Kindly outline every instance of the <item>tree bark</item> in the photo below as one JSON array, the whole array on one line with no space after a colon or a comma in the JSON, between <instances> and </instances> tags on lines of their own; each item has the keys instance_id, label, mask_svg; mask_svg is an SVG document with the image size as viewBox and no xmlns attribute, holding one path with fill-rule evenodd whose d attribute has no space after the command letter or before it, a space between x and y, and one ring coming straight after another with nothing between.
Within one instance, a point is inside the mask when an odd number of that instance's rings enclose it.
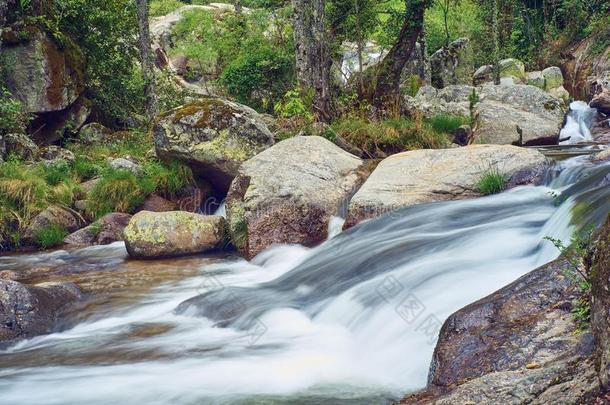
<instances>
[{"instance_id":1,"label":"tree bark","mask_svg":"<svg viewBox=\"0 0 610 405\"><path fill-rule=\"evenodd\" d=\"M139 46L140 58L144 83L144 89L146 116L151 122L158 113L158 108L154 78L154 61L152 53L151 42L149 28L149 17L148 0L136 0L137 14L139 33Z\"/></svg>"},{"instance_id":2,"label":"tree bark","mask_svg":"<svg viewBox=\"0 0 610 405\"><path fill-rule=\"evenodd\" d=\"M293 0L294 16L294 38L296 53L296 63L297 77L300 88L314 92L313 108L317 120L327 122L331 120L334 115L334 108L330 80L330 71L332 63L329 46L330 36L326 28L325 13L325 0Z\"/></svg>"},{"instance_id":3,"label":"tree bark","mask_svg":"<svg viewBox=\"0 0 610 405\"><path fill-rule=\"evenodd\" d=\"M501 83L500 70L500 65L499 63L500 59L499 52L500 54L499 43L500 39L498 19L499 17L499 0L494 0L493 14L492 19L492 24L494 47L494 53L493 57L494 59L493 63L494 83L495 85L499 85Z\"/></svg>"},{"instance_id":4,"label":"tree bark","mask_svg":"<svg viewBox=\"0 0 610 405\"><path fill-rule=\"evenodd\" d=\"M404 21L397 41L382 61L378 69L376 76L376 83L372 101L375 106L383 110L393 103L399 103L399 98L400 94L399 90L401 74L415 47L415 44L423 28L424 12L429 5L431 0L405 0L406 4L406 9Z\"/></svg>"}]
</instances>

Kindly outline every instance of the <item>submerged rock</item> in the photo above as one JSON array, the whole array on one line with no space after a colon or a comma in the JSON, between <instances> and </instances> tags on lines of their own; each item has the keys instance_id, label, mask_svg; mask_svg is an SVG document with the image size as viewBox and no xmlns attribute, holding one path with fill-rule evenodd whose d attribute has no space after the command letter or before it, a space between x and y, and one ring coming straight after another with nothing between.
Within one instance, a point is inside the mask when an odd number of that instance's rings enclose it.
<instances>
[{"instance_id":1,"label":"submerged rock","mask_svg":"<svg viewBox=\"0 0 610 405\"><path fill-rule=\"evenodd\" d=\"M0 344L6 344L21 338L30 338L34 336L51 332L63 311L81 298L80 290L72 283L45 283L32 286L27 286L18 282L0 279Z\"/></svg>"},{"instance_id":2,"label":"submerged rock","mask_svg":"<svg viewBox=\"0 0 610 405\"><path fill-rule=\"evenodd\" d=\"M274 139L260 115L249 107L218 98L208 98L199 100L175 109L161 116L154 127L154 135L157 154L162 157L181 161L191 166L195 175L199 176L213 184L219 191L226 191L242 163L274 144Z\"/></svg>"},{"instance_id":3,"label":"submerged rock","mask_svg":"<svg viewBox=\"0 0 610 405\"><path fill-rule=\"evenodd\" d=\"M233 243L250 258L274 243L297 243L307 245L313 245L326 239L329 221L332 216L339 214L342 206L362 182L363 174L358 172L364 168L362 160L344 151L326 139L314 136L305 136L286 139L244 163L240 169L239 174L232 184L227 199L227 211Z\"/></svg>"},{"instance_id":4,"label":"submerged rock","mask_svg":"<svg viewBox=\"0 0 610 405\"><path fill-rule=\"evenodd\" d=\"M219 216L206 216L187 212L177 211L158 213L146 211L141 211L132 217L128 225L124 230L124 238L127 250L131 257L144 259L176 256L201 253L225 247L226 242L226 222L224 218Z\"/></svg>"},{"instance_id":5,"label":"submerged rock","mask_svg":"<svg viewBox=\"0 0 610 405\"><path fill-rule=\"evenodd\" d=\"M473 142L499 144L523 144L527 145L548 144L556 144L563 123L565 112L564 103L537 87L526 85L497 85L487 84L479 87L465 86L449 86L441 90L437 90L428 86L422 87L416 97L407 97L404 104L405 113L412 115L418 113L428 117L445 114L469 117L471 113L475 118ZM473 91L478 99L471 112L470 108Z\"/></svg>"},{"instance_id":6,"label":"submerged rock","mask_svg":"<svg viewBox=\"0 0 610 405\"><path fill-rule=\"evenodd\" d=\"M529 273L504 288L458 311L449 317L443 325L430 368L428 385L425 391L407 396L401 404L454 404L458 403L495 404L541 404L550 403L573 404L588 403L599 392L599 382L592 362L593 340L589 333L576 333L576 325L570 312L572 301L578 294L573 282L564 275L564 269L569 265L567 260L559 259Z\"/></svg>"},{"instance_id":7,"label":"submerged rock","mask_svg":"<svg viewBox=\"0 0 610 405\"><path fill-rule=\"evenodd\" d=\"M376 217L399 208L428 202L470 198L480 196L477 185L482 175L491 168L495 168L506 177L507 187L533 183L539 180L549 164L548 160L536 150L507 145L473 145L461 148L432 150L415 150L394 155L381 162L350 201L346 226L352 226L363 220Z\"/></svg>"}]
</instances>

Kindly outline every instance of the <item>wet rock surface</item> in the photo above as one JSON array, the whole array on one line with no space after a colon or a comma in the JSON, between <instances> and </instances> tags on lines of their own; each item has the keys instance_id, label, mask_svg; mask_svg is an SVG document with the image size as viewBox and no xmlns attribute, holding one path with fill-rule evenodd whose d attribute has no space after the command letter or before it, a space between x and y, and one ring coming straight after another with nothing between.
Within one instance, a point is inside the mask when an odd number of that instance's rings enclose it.
<instances>
[{"instance_id":1,"label":"wet rock surface","mask_svg":"<svg viewBox=\"0 0 610 405\"><path fill-rule=\"evenodd\" d=\"M570 264L564 259L558 259L531 272L498 291L454 313L444 323L431 365L428 386L425 391L408 396L400 403L407 404L445 404L466 403L497 404L554 403L571 404L586 403L598 394L599 383L593 364L593 339L590 333L575 333L576 325L570 312L572 300L579 295L578 291L563 271Z\"/></svg>"},{"instance_id":2,"label":"wet rock surface","mask_svg":"<svg viewBox=\"0 0 610 405\"><path fill-rule=\"evenodd\" d=\"M28 286L14 281L0 279L0 347L21 338L27 338L51 332L62 313L69 305L78 301L81 297L80 290L72 283L45 283L32 286Z\"/></svg>"}]
</instances>

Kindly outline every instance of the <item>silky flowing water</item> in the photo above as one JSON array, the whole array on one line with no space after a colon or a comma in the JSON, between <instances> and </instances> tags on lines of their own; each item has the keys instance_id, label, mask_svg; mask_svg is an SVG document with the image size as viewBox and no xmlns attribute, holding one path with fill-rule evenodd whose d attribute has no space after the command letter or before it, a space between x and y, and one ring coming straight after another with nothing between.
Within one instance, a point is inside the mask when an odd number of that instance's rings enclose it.
<instances>
[{"instance_id":1,"label":"silky flowing water","mask_svg":"<svg viewBox=\"0 0 610 405\"><path fill-rule=\"evenodd\" d=\"M494 291L559 255L546 236L568 240L575 230L601 223L610 209L610 164L596 164L586 155L557 161L541 186L518 187L498 195L478 199L427 204L398 210L340 233L341 220L331 223L332 238L318 247L274 246L249 262L232 253L148 262L128 260L123 243L70 251L0 257L0 271L9 271L25 282L68 280L80 285L89 298L69 315L57 332L17 343L0 351L0 404L319 404L357 404L390 403L410 391L425 387L431 357L441 324L452 312Z\"/></svg>"}]
</instances>

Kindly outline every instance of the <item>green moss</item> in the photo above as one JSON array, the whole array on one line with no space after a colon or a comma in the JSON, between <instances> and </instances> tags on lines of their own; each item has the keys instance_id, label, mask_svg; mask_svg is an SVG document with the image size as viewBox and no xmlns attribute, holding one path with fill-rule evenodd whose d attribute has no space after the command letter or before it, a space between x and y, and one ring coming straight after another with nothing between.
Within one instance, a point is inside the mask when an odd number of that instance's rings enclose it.
<instances>
[{"instance_id":1,"label":"green moss","mask_svg":"<svg viewBox=\"0 0 610 405\"><path fill-rule=\"evenodd\" d=\"M228 216L229 220L229 231L232 243L236 248L242 250L246 248L248 237L248 227L247 222L245 218L245 210L242 205L234 204L229 208L230 212Z\"/></svg>"}]
</instances>

